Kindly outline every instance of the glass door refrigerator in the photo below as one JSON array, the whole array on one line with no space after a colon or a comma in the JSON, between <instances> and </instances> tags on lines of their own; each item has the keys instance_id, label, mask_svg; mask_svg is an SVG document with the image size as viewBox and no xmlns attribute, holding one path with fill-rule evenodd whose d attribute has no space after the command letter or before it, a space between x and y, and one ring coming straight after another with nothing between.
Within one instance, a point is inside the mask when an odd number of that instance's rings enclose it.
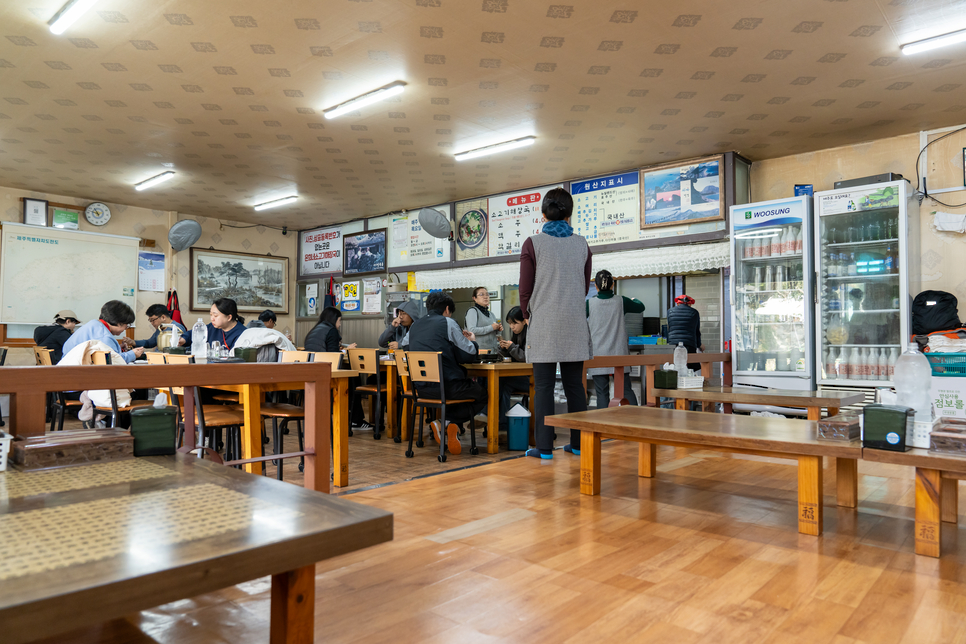
<instances>
[{"instance_id":1,"label":"glass door refrigerator","mask_svg":"<svg viewBox=\"0 0 966 644\"><path fill-rule=\"evenodd\" d=\"M819 385L830 387L873 387L893 385L893 365L910 340L911 300L920 291L918 207L908 180L815 193L817 216L815 258L817 268L816 319L816 344L818 348L815 365Z\"/></svg>"},{"instance_id":2,"label":"glass door refrigerator","mask_svg":"<svg viewBox=\"0 0 966 644\"><path fill-rule=\"evenodd\" d=\"M755 385L781 389L814 390L812 312L812 264L811 243L812 201L809 195L735 206L730 209L732 249L732 359L734 385Z\"/></svg>"}]
</instances>

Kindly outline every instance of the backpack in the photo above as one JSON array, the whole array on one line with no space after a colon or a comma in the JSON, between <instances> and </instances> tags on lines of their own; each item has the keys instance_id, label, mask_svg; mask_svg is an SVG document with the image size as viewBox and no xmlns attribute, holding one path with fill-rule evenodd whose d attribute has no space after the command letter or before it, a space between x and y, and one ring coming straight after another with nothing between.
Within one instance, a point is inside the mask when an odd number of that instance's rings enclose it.
<instances>
[{"instance_id":1,"label":"backpack","mask_svg":"<svg viewBox=\"0 0 966 644\"><path fill-rule=\"evenodd\" d=\"M958 316L958 300L953 294L942 291L927 290L920 293L915 297L912 307L912 335L924 335L938 331L956 329L963 326Z\"/></svg>"}]
</instances>

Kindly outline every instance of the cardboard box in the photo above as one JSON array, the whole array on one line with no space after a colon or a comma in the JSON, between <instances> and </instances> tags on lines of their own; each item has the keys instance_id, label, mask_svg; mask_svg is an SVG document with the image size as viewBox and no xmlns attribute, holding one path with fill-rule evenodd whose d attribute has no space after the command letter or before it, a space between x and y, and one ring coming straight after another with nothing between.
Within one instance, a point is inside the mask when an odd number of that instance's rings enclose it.
<instances>
[{"instance_id":1,"label":"cardboard box","mask_svg":"<svg viewBox=\"0 0 966 644\"><path fill-rule=\"evenodd\" d=\"M957 418L966 419L966 377L938 377L934 376L931 380L931 398L933 402L936 418Z\"/></svg>"}]
</instances>

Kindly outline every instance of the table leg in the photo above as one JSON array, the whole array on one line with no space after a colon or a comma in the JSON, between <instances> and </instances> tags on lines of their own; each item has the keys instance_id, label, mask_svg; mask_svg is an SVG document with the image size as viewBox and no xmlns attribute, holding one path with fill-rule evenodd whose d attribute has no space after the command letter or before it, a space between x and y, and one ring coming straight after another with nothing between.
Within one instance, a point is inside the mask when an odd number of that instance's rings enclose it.
<instances>
[{"instance_id":1,"label":"table leg","mask_svg":"<svg viewBox=\"0 0 966 644\"><path fill-rule=\"evenodd\" d=\"M333 482L336 487L348 487L348 441L349 413L348 378L332 378L333 406L332 423L333 427L332 442L333 466Z\"/></svg>"},{"instance_id":2,"label":"table leg","mask_svg":"<svg viewBox=\"0 0 966 644\"><path fill-rule=\"evenodd\" d=\"M532 372L529 376L529 405L530 409L529 436L529 444L532 446L536 446L535 437L535 415L534 411L535 407L535 384ZM586 376L583 381L586 382Z\"/></svg>"},{"instance_id":3,"label":"table leg","mask_svg":"<svg viewBox=\"0 0 966 644\"><path fill-rule=\"evenodd\" d=\"M837 506L853 508L857 507L857 459L836 458L836 476L837 498Z\"/></svg>"},{"instance_id":4,"label":"table leg","mask_svg":"<svg viewBox=\"0 0 966 644\"><path fill-rule=\"evenodd\" d=\"M326 493L330 493L330 468L331 448L328 431L331 416L330 399L330 385L311 381L305 383L304 450L311 453L304 458L304 488Z\"/></svg>"},{"instance_id":5,"label":"table leg","mask_svg":"<svg viewBox=\"0 0 966 644\"><path fill-rule=\"evenodd\" d=\"M807 420L812 421L816 421L821 420L821 407L807 407Z\"/></svg>"},{"instance_id":6,"label":"table leg","mask_svg":"<svg viewBox=\"0 0 966 644\"><path fill-rule=\"evenodd\" d=\"M410 399L407 398L402 401L400 436L402 441L407 441L409 437L409 429L408 422L411 404ZM402 386L404 390L408 390L410 386L410 382L408 378L402 378Z\"/></svg>"},{"instance_id":7,"label":"table leg","mask_svg":"<svg viewBox=\"0 0 966 644\"><path fill-rule=\"evenodd\" d=\"M701 373L705 383L709 382L713 372L712 363L708 362L701 362ZM701 403L701 411L713 412L715 403L712 401L705 401Z\"/></svg>"},{"instance_id":8,"label":"table leg","mask_svg":"<svg viewBox=\"0 0 966 644\"><path fill-rule=\"evenodd\" d=\"M590 495L599 495L601 480L601 434L585 430L581 434L581 446L580 463L581 467L580 490L581 494Z\"/></svg>"},{"instance_id":9,"label":"table leg","mask_svg":"<svg viewBox=\"0 0 966 644\"><path fill-rule=\"evenodd\" d=\"M653 478L656 474L656 444L644 443L639 443L639 477Z\"/></svg>"},{"instance_id":10,"label":"table leg","mask_svg":"<svg viewBox=\"0 0 966 644\"><path fill-rule=\"evenodd\" d=\"M500 400L499 373L495 370L487 371L487 392L488 396L487 407L487 452L491 454L498 453L499 437L499 404Z\"/></svg>"},{"instance_id":11,"label":"table leg","mask_svg":"<svg viewBox=\"0 0 966 644\"><path fill-rule=\"evenodd\" d=\"M685 398L675 398L675 409L678 410L685 410L685 411L689 409L689 401Z\"/></svg>"},{"instance_id":12,"label":"table leg","mask_svg":"<svg viewBox=\"0 0 966 644\"><path fill-rule=\"evenodd\" d=\"M915 554L936 557L940 557L941 513L940 509L942 488L941 471L932 469L916 468L915 489Z\"/></svg>"},{"instance_id":13,"label":"table leg","mask_svg":"<svg viewBox=\"0 0 966 644\"><path fill-rule=\"evenodd\" d=\"M396 416L397 397L398 395L396 374L394 365L387 364L385 366L386 374L387 390L386 413L387 415L386 424L387 431L390 437L397 437Z\"/></svg>"},{"instance_id":14,"label":"table leg","mask_svg":"<svg viewBox=\"0 0 966 644\"><path fill-rule=\"evenodd\" d=\"M833 416L839 413L839 408L831 407L827 407L827 416Z\"/></svg>"},{"instance_id":15,"label":"table leg","mask_svg":"<svg viewBox=\"0 0 966 644\"><path fill-rule=\"evenodd\" d=\"M608 407L618 407L629 403L625 397L624 399L624 381L625 375L622 367L614 367L614 395L609 403ZM628 373L627 377L630 377Z\"/></svg>"},{"instance_id":16,"label":"table leg","mask_svg":"<svg viewBox=\"0 0 966 644\"><path fill-rule=\"evenodd\" d=\"M240 397L243 405L245 421L242 433L242 459L256 458L262 456L262 443L261 428L262 422L260 410L261 410L262 392L259 383L243 385ZM248 463L243 466L245 471L254 474L261 474L262 463Z\"/></svg>"},{"instance_id":17,"label":"table leg","mask_svg":"<svg viewBox=\"0 0 966 644\"><path fill-rule=\"evenodd\" d=\"M646 391L642 393L642 398L644 398L646 406L654 407L657 406L657 399L652 393L654 389L654 373L656 369L656 365L644 365L643 367L645 371L645 387Z\"/></svg>"},{"instance_id":18,"label":"table leg","mask_svg":"<svg viewBox=\"0 0 966 644\"><path fill-rule=\"evenodd\" d=\"M182 451L187 452L194 450L197 444L197 439L196 416L194 401L194 389L189 387L184 388L183 405L183 421L185 425ZM203 436L201 443L203 447Z\"/></svg>"},{"instance_id":19,"label":"table leg","mask_svg":"<svg viewBox=\"0 0 966 644\"><path fill-rule=\"evenodd\" d=\"M271 603L270 644L311 644L314 640L315 580L315 564L272 576L271 591Z\"/></svg>"},{"instance_id":20,"label":"table leg","mask_svg":"<svg viewBox=\"0 0 966 644\"><path fill-rule=\"evenodd\" d=\"M800 456L798 460L798 524L800 533L816 536L821 536L823 529L823 456Z\"/></svg>"},{"instance_id":21,"label":"table leg","mask_svg":"<svg viewBox=\"0 0 966 644\"><path fill-rule=\"evenodd\" d=\"M958 480L942 478L941 501L941 508L942 522L958 524Z\"/></svg>"}]
</instances>

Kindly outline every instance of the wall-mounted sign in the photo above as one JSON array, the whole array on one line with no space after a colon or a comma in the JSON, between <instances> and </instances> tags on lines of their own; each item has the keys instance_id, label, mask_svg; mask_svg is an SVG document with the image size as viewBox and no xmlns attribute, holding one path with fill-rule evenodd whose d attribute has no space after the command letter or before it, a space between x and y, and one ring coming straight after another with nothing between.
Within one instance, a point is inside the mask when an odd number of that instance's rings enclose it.
<instances>
[{"instance_id":1,"label":"wall-mounted sign","mask_svg":"<svg viewBox=\"0 0 966 644\"><path fill-rule=\"evenodd\" d=\"M359 311L361 302L360 283L358 280L353 282L344 282L340 285L341 293L341 300L340 305L342 311L350 312Z\"/></svg>"},{"instance_id":2,"label":"wall-mounted sign","mask_svg":"<svg viewBox=\"0 0 966 644\"><path fill-rule=\"evenodd\" d=\"M571 223L576 233L585 237L590 245L594 245L625 242L637 240L639 235L639 215L640 207L639 172L633 172L575 181L570 184L574 203L574 213Z\"/></svg>"},{"instance_id":3,"label":"wall-mounted sign","mask_svg":"<svg viewBox=\"0 0 966 644\"><path fill-rule=\"evenodd\" d=\"M405 266L448 262L450 258L450 243L449 239L434 238L423 230L419 222L417 210L404 214L392 215L390 229L390 251L388 257L388 264L390 268ZM448 219L450 218L450 204L444 204L431 208L440 212Z\"/></svg>"},{"instance_id":4,"label":"wall-mounted sign","mask_svg":"<svg viewBox=\"0 0 966 644\"><path fill-rule=\"evenodd\" d=\"M299 247L300 256L299 277L337 273L341 273L343 269L343 252L342 227L321 228L301 232Z\"/></svg>"},{"instance_id":5,"label":"wall-mounted sign","mask_svg":"<svg viewBox=\"0 0 966 644\"><path fill-rule=\"evenodd\" d=\"M558 184L518 192L496 195L488 198L489 220L489 257L495 257L519 254L523 243L529 236L539 233L543 225L543 218L541 208L544 197L551 190L562 186Z\"/></svg>"}]
</instances>

